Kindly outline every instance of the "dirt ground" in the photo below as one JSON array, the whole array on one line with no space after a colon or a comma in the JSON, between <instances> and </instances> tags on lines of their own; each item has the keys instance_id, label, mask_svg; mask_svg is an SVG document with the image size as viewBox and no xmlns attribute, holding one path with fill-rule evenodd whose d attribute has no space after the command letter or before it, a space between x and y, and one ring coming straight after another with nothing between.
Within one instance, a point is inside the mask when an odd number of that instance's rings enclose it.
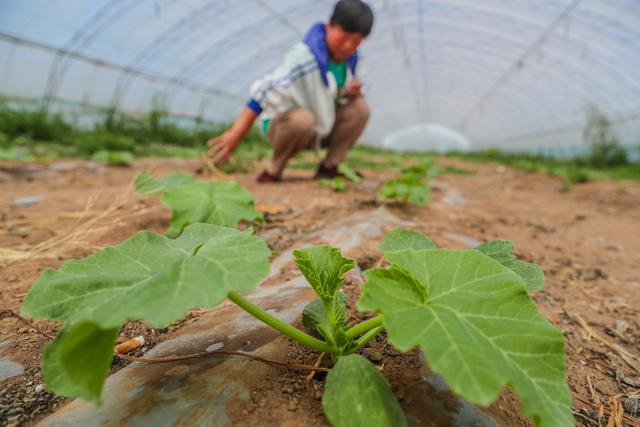
<instances>
[{"instance_id":1,"label":"dirt ground","mask_svg":"<svg viewBox=\"0 0 640 427\"><path fill-rule=\"evenodd\" d=\"M473 175L442 175L434 181L430 204L420 207L389 204L385 205L396 216L413 224L443 247L466 247L470 244L498 238L515 241L518 255L544 267L546 288L533 296L543 314L565 333L567 348L567 373L573 398L575 423L581 426L598 426L599 411L606 418L613 410L627 425L640 425L640 206L640 183L602 181L576 185L567 193L561 179L488 164L478 164L442 158L438 162L472 171ZM205 175L200 161L177 159L142 159L129 168L106 167L75 159L43 165L0 164L0 359L15 361L24 367L24 373L0 382L0 425L31 425L68 401L43 391L39 368L41 353L48 339L9 314L8 309L18 312L29 287L44 269L59 267L65 260L87 256L102 247L120 242L141 229L163 232L169 223L169 210L156 198L141 198L133 192L132 181L138 170L146 169L160 176L177 170ZM360 184L349 183L346 191L338 194L310 179L312 171L288 170L283 184L255 184L253 173L232 176L253 193L257 203L267 210L277 208L257 230L275 251L281 251L333 221L359 211L373 210L379 207L375 194L384 181L395 174L390 171L363 171L365 178ZM255 402L248 408L238 409L237 418L271 421L276 425L296 425L296 406L309 405L318 413L317 425L323 424L318 390L323 386L318 379L304 386L304 373L279 371L278 381L268 380L254 384L262 393L266 387L289 415L272 419L265 414L266 402ZM404 366L418 367L417 354L398 355L377 340L363 353L375 363L388 362L386 372L396 393L404 394L402 373ZM197 321L197 309L181 322L164 329L151 329L139 322L129 322L123 329L121 339L143 334L149 343L136 354L140 354L177 330L184 323ZM507 392L487 411L505 426L531 425L519 416L519 403L512 393ZM381 258L375 242L350 254L364 270ZM314 356L290 343L285 359L313 363ZM60 325L39 319L33 325L46 334L55 335ZM304 389L299 398L286 397Z\"/></svg>"}]
</instances>

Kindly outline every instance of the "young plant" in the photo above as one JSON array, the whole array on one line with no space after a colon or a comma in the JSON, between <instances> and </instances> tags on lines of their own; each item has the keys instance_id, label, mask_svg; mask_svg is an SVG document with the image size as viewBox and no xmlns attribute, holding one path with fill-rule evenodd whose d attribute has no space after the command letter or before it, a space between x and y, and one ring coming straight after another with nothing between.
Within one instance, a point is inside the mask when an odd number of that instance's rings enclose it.
<instances>
[{"instance_id":1,"label":"young plant","mask_svg":"<svg viewBox=\"0 0 640 427\"><path fill-rule=\"evenodd\" d=\"M33 161L34 159L27 149L26 151L23 147L16 147L5 149L0 147L0 161Z\"/></svg>"},{"instance_id":2,"label":"young plant","mask_svg":"<svg viewBox=\"0 0 640 427\"><path fill-rule=\"evenodd\" d=\"M356 183L361 181L361 176L359 173L343 163L338 166L338 172L343 175L336 176L332 179L321 179L319 182L321 185L330 187L336 192L344 192L346 189L346 184L347 180Z\"/></svg>"},{"instance_id":3,"label":"young plant","mask_svg":"<svg viewBox=\"0 0 640 427\"><path fill-rule=\"evenodd\" d=\"M322 179L319 181L320 185L326 186L331 188L336 192L344 192L346 189L346 182L345 178L341 176L338 176L331 179Z\"/></svg>"},{"instance_id":4,"label":"young plant","mask_svg":"<svg viewBox=\"0 0 640 427\"><path fill-rule=\"evenodd\" d=\"M417 165L410 166L402 170L402 175L387 182L378 192L378 199L382 201L391 200L398 200L405 204L409 202L415 205L423 205L427 203L431 191L429 181L432 176L434 170L432 167L434 163L430 160Z\"/></svg>"},{"instance_id":5,"label":"young plant","mask_svg":"<svg viewBox=\"0 0 640 427\"><path fill-rule=\"evenodd\" d=\"M390 180L378 191L378 199L382 201L393 200L398 200L404 203L410 203L416 205L423 205L427 203L430 192L430 187L426 181L412 176L410 177L402 177L403 176Z\"/></svg>"},{"instance_id":6,"label":"young plant","mask_svg":"<svg viewBox=\"0 0 640 427\"><path fill-rule=\"evenodd\" d=\"M330 354L334 364L327 376L322 405L327 418L333 426L408 426L407 420L384 375L357 352L384 329L391 345L403 353L418 346L425 354L433 371L443 376L454 391L475 404L489 405L507 384L520 394L525 413L541 426L564 426L572 424L569 392L564 375L564 337L539 312L527 292L542 287L541 269L515 259L510 241L494 241L469 250L440 249L428 238L413 231L395 230L387 234L381 247L389 266L365 271L364 291L356 305L359 310L378 314L356 325L347 328L346 296L340 291L345 275L356 263L342 256L339 249L323 245L294 250L295 263L319 297L304 308L303 323L318 332L322 339L315 338L264 311L239 295L254 288L268 272L268 247L251 233L201 223L187 227L178 239L172 240L144 231L117 246L106 249L80 261L69 261L59 271L46 271L33 286L23 305L23 314L64 321L64 329L45 351L43 372L47 387L55 393L98 401L120 324L129 319L140 318L155 326L167 325L195 306L213 307L226 297L253 316L305 346Z\"/></svg>"},{"instance_id":7,"label":"young plant","mask_svg":"<svg viewBox=\"0 0 640 427\"><path fill-rule=\"evenodd\" d=\"M344 177L350 181L357 183L361 181L363 179L362 178L361 174L357 171L348 166L346 163L343 163L338 166L338 172L342 174Z\"/></svg>"},{"instance_id":8,"label":"young plant","mask_svg":"<svg viewBox=\"0 0 640 427\"><path fill-rule=\"evenodd\" d=\"M134 156L131 152L127 151L117 151L101 150L94 153L91 158L94 161L105 164L115 166L130 166L134 160Z\"/></svg>"},{"instance_id":9,"label":"young plant","mask_svg":"<svg viewBox=\"0 0 640 427\"><path fill-rule=\"evenodd\" d=\"M205 182L196 180L193 176L178 173L170 175L158 180L149 175L146 171L141 171L136 178L136 188L139 193L146 196L153 195L162 195L161 199L172 211L170 226L165 235L176 238L188 224L205 223L235 227L240 220L261 221L263 216L255 210L255 204L251 193L234 181Z\"/></svg>"}]
</instances>

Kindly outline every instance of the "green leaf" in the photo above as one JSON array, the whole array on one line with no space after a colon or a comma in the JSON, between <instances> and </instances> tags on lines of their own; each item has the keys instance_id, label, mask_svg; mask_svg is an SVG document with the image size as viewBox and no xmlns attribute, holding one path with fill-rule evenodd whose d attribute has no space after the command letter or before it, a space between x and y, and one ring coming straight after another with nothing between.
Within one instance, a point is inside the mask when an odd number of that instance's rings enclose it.
<instances>
[{"instance_id":1,"label":"green leaf","mask_svg":"<svg viewBox=\"0 0 640 427\"><path fill-rule=\"evenodd\" d=\"M93 154L92 159L94 161L109 165L120 166L129 166L134 160L134 156L131 152L125 151L118 151L100 150Z\"/></svg>"},{"instance_id":2,"label":"green leaf","mask_svg":"<svg viewBox=\"0 0 640 427\"><path fill-rule=\"evenodd\" d=\"M343 257L339 249L325 245L320 245L302 249L298 249L293 251L295 262L299 269L322 300L327 302L331 302L335 294L342 285L344 281L344 274L356 266L353 260Z\"/></svg>"},{"instance_id":3,"label":"green leaf","mask_svg":"<svg viewBox=\"0 0 640 427\"><path fill-rule=\"evenodd\" d=\"M437 247L433 241L421 233L414 231L397 228L389 232L385 235L383 243L380 245L380 249L385 253L406 250L437 249Z\"/></svg>"},{"instance_id":4,"label":"green leaf","mask_svg":"<svg viewBox=\"0 0 640 427\"><path fill-rule=\"evenodd\" d=\"M360 182L362 178L358 174L357 172L350 167L345 163L343 163L338 166L338 172L342 173L347 179L353 182Z\"/></svg>"},{"instance_id":5,"label":"green leaf","mask_svg":"<svg viewBox=\"0 0 640 427\"><path fill-rule=\"evenodd\" d=\"M161 182L152 177L148 172L144 171L139 172L135 179L135 187L137 192L144 196L154 195L162 192L163 188Z\"/></svg>"},{"instance_id":6,"label":"green leaf","mask_svg":"<svg viewBox=\"0 0 640 427\"><path fill-rule=\"evenodd\" d=\"M230 181L218 182L203 182L195 181L180 185L165 186L162 202L171 208L172 214L170 226L166 234L170 237L177 237L188 224L203 223L235 227L240 220L261 220L261 214L255 210L254 200L251 193L235 182Z\"/></svg>"},{"instance_id":7,"label":"green leaf","mask_svg":"<svg viewBox=\"0 0 640 427\"><path fill-rule=\"evenodd\" d=\"M113 352L119 328L109 329L102 329L90 322L83 322L72 326L65 326L55 339L45 347L43 360L42 373L48 390L59 395L70 397L82 397L99 405L100 401L99 396L111 364Z\"/></svg>"},{"instance_id":8,"label":"green leaf","mask_svg":"<svg viewBox=\"0 0 640 427\"><path fill-rule=\"evenodd\" d=\"M305 305L302 314L302 321L304 326L311 329L315 329L325 323L330 325L332 322L327 317L324 302L320 299L312 301ZM346 321L346 295L342 292L338 291L332 302L332 312L335 313L335 317L334 321L336 325L343 326Z\"/></svg>"},{"instance_id":9,"label":"green leaf","mask_svg":"<svg viewBox=\"0 0 640 427\"><path fill-rule=\"evenodd\" d=\"M173 173L175 174L168 175L160 179L160 184L161 182L164 191L184 185L192 183L197 182L196 178L191 175L183 173Z\"/></svg>"},{"instance_id":10,"label":"green leaf","mask_svg":"<svg viewBox=\"0 0 640 427\"><path fill-rule=\"evenodd\" d=\"M69 322L91 321L105 329L119 327L124 321L135 318L143 319L153 326L164 326L182 317L188 309L195 307L214 307L231 291L242 293L252 290L268 272L268 259L270 252L266 244L258 237L251 235L252 230L242 232L235 229L206 224L195 224L186 228L179 238L171 239L146 231L140 232L120 244L102 250L82 260L67 261L59 270L46 270L33 285L23 304L22 311L25 315Z\"/></svg>"},{"instance_id":11,"label":"green leaf","mask_svg":"<svg viewBox=\"0 0 640 427\"><path fill-rule=\"evenodd\" d=\"M307 328L312 329L316 329L326 318L323 300L317 299L306 304L303 310L302 315L302 319L303 325Z\"/></svg>"},{"instance_id":12,"label":"green leaf","mask_svg":"<svg viewBox=\"0 0 640 427\"><path fill-rule=\"evenodd\" d=\"M172 239L145 231L138 233L119 245L107 248L84 259L66 262L59 270L46 270L33 285L23 304L22 311L24 315L62 321L66 324L64 330L46 350L43 368L48 386L57 393L67 396L78 396L97 402L111 356L116 335L122 323L130 319L141 319L153 326L164 326L183 317L187 310L194 307L214 307L231 292L243 293L251 290L269 273L268 259L270 252L264 241L253 235L253 229L242 232L235 229L206 224L196 224L186 227L180 238Z\"/></svg>"},{"instance_id":13,"label":"green leaf","mask_svg":"<svg viewBox=\"0 0 640 427\"><path fill-rule=\"evenodd\" d=\"M366 359L358 355L340 356L327 376L322 403L325 415L333 427L400 427L408 425L404 414L385 377Z\"/></svg>"},{"instance_id":14,"label":"green leaf","mask_svg":"<svg viewBox=\"0 0 640 427\"><path fill-rule=\"evenodd\" d=\"M344 328L337 328L334 332L333 339L331 345L337 350L336 354L342 355L352 348L354 344L354 340L348 336L347 336L346 332Z\"/></svg>"},{"instance_id":15,"label":"green leaf","mask_svg":"<svg viewBox=\"0 0 640 427\"><path fill-rule=\"evenodd\" d=\"M414 176L418 178L423 178L430 174L434 164L434 158L428 158L418 164L413 165L406 167L402 170L402 176Z\"/></svg>"},{"instance_id":16,"label":"green leaf","mask_svg":"<svg viewBox=\"0 0 640 427\"><path fill-rule=\"evenodd\" d=\"M540 266L536 264L519 261L513 253L514 245L511 241L503 240L494 240L482 244L473 248L494 259L523 278L529 293L544 288L544 274Z\"/></svg>"},{"instance_id":17,"label":"green leaf","mask_svg":"<svg viewBox=\"0 0 640 427\"><path fill-rule=\"evenodd\" d=\"M135 184L136 189L141 195L145 196L161 194L166 189L197 181L193 176L182 173L177 173L166 176L158 180L145 171L141 171L136 177Z\"/></svg>"},{"instance_id":18,"label":"green leaf","mask_svg":"<svg viewBox=\"0 0 640 427\"><path fill-rule=\"evenodd\" d=\"M381 200L386 200L397 199L405 203L409 202L416 205L424 205L428 200L430 193L430 187L428 181L415 175L411 174L412 175L404 175L398 178L390 180L378 191L378 198Z\"/></svg>"},{"instance_id":19,"label":"green leaf","mask_svg":"<svg viewBox=\"0 0 640 427\"><path fill-rule=\"evenodd\" d=\"M33 161L34 157L29 153L29 151L24 148L20 147L13 147L6 149L0 147L0 160L7 160L11 161L15 160L20 161Z\"/></svg>"},{"instance_id":20,"label":"green leaf","mask_svg":"<svg viewBox=\"0 0 640 427\"><path fill-rule=\"evenodd\" d=\"M346 294L338 290L334 295L334 296L331 302L330 309L330 316L329 320L336 328L344 326L347 319L346 298Z\"/></svg>"},{"instance_id":21,"label":"green leaf","mask_svg":"<svg viewBox=\"0 0 640 427\"><path fill-rule=\"evenodd\" d=\"M360 310L382 312L390 343L403 352L417 346L425 351L432 369L443 376L454 391L476 404L488 405L498 396L504 384L512 386L521 396L525 414L533 417L537 424L544 426L572 426L571 403L564 373L565 364L563 335L542 316L530 298L520 277L494 260L475 250L455 250L433 249L429 250L391 252L387 256L392 268L367 270L363 294L357 305Z\"/></svg>"},{"instance_id":22,"label":"green leaf","mask_svg":"<svg viewBox=\"0 0 640 427\"><path fill-rule=\"evenodd\" d=\"M322 185L325 186L332 188L334 191L338 192L342 192L346 190L346 182L344 177L338 176L331 179L322 179L318 182Z\"/></svg>"}]
</instances>

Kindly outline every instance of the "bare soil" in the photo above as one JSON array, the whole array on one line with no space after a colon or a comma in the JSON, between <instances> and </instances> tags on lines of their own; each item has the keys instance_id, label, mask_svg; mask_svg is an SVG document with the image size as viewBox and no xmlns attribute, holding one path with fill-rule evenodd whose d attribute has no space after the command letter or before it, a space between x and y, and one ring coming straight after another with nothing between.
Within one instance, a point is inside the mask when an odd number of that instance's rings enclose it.
<instances>
[{"instance_id":1,"label":"bare soil","mask_svg":"<svg viewBox=\"0 0 640 427\"><path fill-rule=\"evenodd\" d=\"M387 209L445 247L467 247L471 243L500 238L515 241L518 255L543 266L547 286L532 297L546 317L565 333L567 348L567 374L573 397L575 423L582 426L598 425L598 409L604 414L603 423L612 409L618 413L622 407L627 425L639 425L640 363L640 189L639 183L603 181L576 185L567 193L560 179L541 174L533 174L497 165L443 159L439 162L473 171L473 175L442 175L434 181L430 204L421 207L387 203ZM169 210L156 198L143 199L132 192L132 180L142 168L159 175L180 171L204 175L200 161L176 159L143 159L130 168L104 167L80 160L61 161L48 165L0 164L3 179L0 183L0 338L0 358L22 364L24 373L0 382L0 425L31 425L67 401L43 391L39 366L43 349L48 339L10 315L9 309L17 313L30 286L45 269L59 267L65 260L87 256L102 247L120 242L141 229L163 232L169 223ZM338 193L311 180L312 171L287 171L285 181L278 184L256 184L252 173L232 176L251 191L268 218L257 230L275 251L285 250L308 234L352 213L377 209L376 192L383 182L395 174L390 171L364 171L365 179L357 184L349 183L346 192ZM233 409L232 416L240 425L325 425L319 398L323 386L321 374L304 385L304 372L273 370L252 384L256 399L247 407ZM412 392L413 377L422 367L416 351L400 355L379 338L362 352L377 365L381 365L402 403ZM123 326L121 340L143 334L148 344L135 354L140 355L188 322L196 322L200 313L196 310L180 322L163 329L152 329L137 321ZM486 411L504 426L533 425L520 415L519 400L508 390ZM347 254L356 259L363 270L372 266L381 258L375 241ZM288 342L284 360L313 363L317 355ZM59 328L59 323L38 320L33 326L53 336ZM317 414L315 419L296 419L301 406ZM43 199L29 205L20 205L18 198L42 195ZM347 285L351 305L358 295L359 283ZM121 360L114 360L114 371L125 365ZM619 354L629 353L628 364Z\"/></svg>"}]
</instances>

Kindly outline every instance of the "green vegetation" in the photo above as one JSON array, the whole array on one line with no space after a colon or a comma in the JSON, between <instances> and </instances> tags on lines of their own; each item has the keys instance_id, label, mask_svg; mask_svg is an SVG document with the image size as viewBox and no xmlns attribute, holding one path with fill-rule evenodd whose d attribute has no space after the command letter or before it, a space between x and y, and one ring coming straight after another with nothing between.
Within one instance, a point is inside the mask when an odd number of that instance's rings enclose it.
<instances>
[{"instance_id":1,"label":"green vegetation","mask_svg":"<svg viewBox=\"0 0 640 427\"><path fill-rule=\"evenodd\" d=\"M606 116L595 107L591 107L587 112L587 124L583 133L583 139L585 144L590 147L587 153L570 160L564 160L536 155L513 153L506 153L499 150L493 149L469 153L451 153L448 155L468 160L498 163L518 168L532 173L545 172L551 175L563 177L565 184L565 189L570 189L571 184L577 184L605 178L618 179L640 180L640 162L631 162L627 153L612 134L610 123Z\"/></svg>"},{"instance_id":2,"label":"green vegetation","mask_svg":"<svg viewBox=\"0 0 640 427\"><path fill-rule=\"evenodd\" d=\"M588 121L583 133L583 137L585 141L591 148L589 154L583 158L577 160L585 166L588 166L601 169L612 167L623 166L629 163L628 157L624 149L620 147L618 142L611 132L611 127L609 119L599 110L593 105L587 112Z\"/></svg>"},{"instance_id":3,"label":"green vegetation","mask_svg":"<svg viewBox=\"0 0 640 427\"><path fill-rule=\"evenodd\" d=\"M361 181L361 174L356 170L352 168L348 165L345 163L338 165L338 172L344 176L344 178L352 182L356 183Z\"/></svg>"},{"instance_id":4,"label":"green vegetation","mask_svg":"<svg viewBox=\"0 0 640 427\"><path fill-rule=\"evenodd\" d=\"M430 178L438 172L433 166L433 158L427 158L423 163L410 166L403 169L400 176L390 180L384 185L380 189L378 193L378 199L382 201L393 200L399 201L403 203L410 203L416 205L423 205L427 203L431 191L430 184Z\"/></svg>"},{"instance_id":5,"label":"green vegetation","mask_svg":"<svg viewBox=\"0 0 640 427\"><path fill-rule=\"evenodd\" d=\"M146 196L161 195L162 202L170 208L172 212L170 226L165 235L171 237L178 237L187 225L198 223L203 223L234 227L242 220L255 221L262 221L262 215L256 211L253 197L251 193L234 181L199 181L190 175L179 173L169 175L160 180L155 179L145 171L141 171L136 178L136 188L139 193Z\"/></svg>"},{"instance_id":6,"label":"green vegetation","mask_svg":"<svg viewBox=\"0 0 640 427\"><path fill-rule=\"evenodd\" d=\"M117 151L101 150L94 153L91 158L93 160L104 164L116 166L129 166L133 162L134 158L133 154L128 151Z\"/></svg>"},{"instance_id":7,"label":"green vegetation","mask_svg":"<svg viewBox=\"0 0 640 427\"><path fill-rule=\"evenodd\" d=\"M268 258L270 252L266 244L249 230L242 232L235 229L207 224L193 224L185 229L178 239L172 239L145 231L140 232L118 245L107 248L83 260L68 261L58 270L48 270L34 284L23 306L23 313L36 317L43 317L64 322L63 328L54 341L45 348L42 370L48 388L55 393L66 396L78 396L97 403L111 362L116 338L121 325L129 319L141 319L154 326L165 326L183 317L190 308L201 306L215 307L232 291L244 293L254 288L269 271Z\"/></svg>"},{"instance_id":8,"label":"green vegetation","mask_svg":"<svg viewBox=\"0 0 640 427\"><path fill-rule=\"evenodd\" d=\"M0 160L8 160L27 161L31 161L35 159L28 151L21 147L15 147L6 149L4 148L0 148Z\"/></svg>"},{"instance_id":9,"label":"green vegetation","mask_svg":"<svg viewBox=\"0 0 640 427\"><path fill-rule=\"evenodd\" d=\"M439 249L431 239L417 232L399 229L389 232L380 248L389 266L367 270L357 310L376 314L361 323L347 327L348 313L343 287L345 274L357 264L342 255L340 249L323 245L294 250L295 263L318 297L303 309L303 322L316 336L291 326L240 296L253 289L268 273L269 247L250 230L242 231L210 224L191 224L174 240L144 230L122 243L80 260L69 261L57 270L48 270L34 283L21 308L24 315L61 321L65 324L56 338L44 350L43 373L47 388L57 394L99 402L120 327L128 319L141 319L155 327L167 326L194 307L214 307L227 298L254 317L309 348L330 354L334 366L327 376L322 405L326 416L332 426L404 426L409 425L394 393L379 369L357 353L384 330L392 346L403 353L418 347L426 354L431 369L442 376L454 391L475 404L488 405L509 385L521 397L523 412L541 426L563 426L572 424L571 403L565 376L564 336L541 315L528 293L542 285L539 267L519 261L512 254L513 244L503 241L488 242L482 248L466 250ZM154 182L148 176L142 178L143 191L152 194L172 188L175 178Z\"/></svg>"},{"instance_id":10,"label":"green vegetation","mask_svg":"<svg viewBox=\"0 0 640 427\"><path fill-rule=\"evenodd\" d=\"M320 185L326 186L332 189L336 192L344 192L346 189L346 182L345 178L341 176L337 176L332 179L321 179L319 182Z\"/></svg>"},{"instance_id":11,"label":"green vegetation","mask_svg":"<svg viewBox=\"0 0 640 427\"><path fill-rule=\"evenodd\" d=\"M119 152L118 156L101 154L95 158L109 164L128 164L126 151L136 157L152 156L196 158L206 154L206 141L222 132L227 125L190 121L172 116L158 108L144 115L129 115L110 109L104 110L92 126L84 127L74 124L57 114L44 114L35 104L17 108L8 101L0 101L0 160L43 161L48 158L81 156L89 158L99 152ZM497 150L486 150L468 153L452 152L448 156L474 161L499 163L534 173L543 172L564 178L567 190L573 184L602 179L623 179L640 180L640 162L631 162L627 154L612 135L608 119L596 109L591 109L583 140L592 148L584 155L572 160L564 160L529 154L508 153ZM432 159L433 153L398 153L356 145L343 165L351 169L396 170ZM271 148L258 129L253 129L245 138L228 164L222 168L226 173L247 172L255 169L255 163L269 156ZM308 153L300 153L290 164L291 168L314 170L320 160ZM469 173L449 166L434 166L442 173Z\"/></svg>"},{"instance_id":12,"label":"green vegetation","mask_svg":"<svg viewBox=\"0 0 640 427\"><path fill-rule=\"evenodd\" d=\"M506 153L498 150L489 150L467 153L453 152L446 155L471 161L497 163L516 168L532 173L544 172L550 175L564 178L568 184L573 184L605 179L632 180L640 181L640 163L633 163L629 161L619 164L605 166L594 160L593 152L603 148L595 146L587 156L571 160L556 159L537 155L510 153Z\"/></svg>"},{"instance_id":13,"label":"green vegetation","mask_svg":"<svg viewBox=\"0 0 640 427\"><path fill-rule=\"evenodd\" d=\"M356 183L361 181L361 175L356 171L351 168L346 164L342 164L338 166L338 171L341 175L337 176L332 179L322 179L319 181L320 185L327 186L331 188L336 192L345 192L348 180L349 181Z\"/></svg>"},{"instance_id":14,"label":"green vegetation","mask_svg":"<svg viewBox=\"0 0 640 427\"><path fill-rule=\"evenodd\" d=\"M8 157L12 159L41 159L55 157L90 157L100 152L96 159L111 164L126 164L123 153L127 152L134 156L198 157L206 153L206 141L222 132L227 125L222 124L216 125L206 122L192 122L190 126L179 123L186 122L159 109L155 109L144 115L137 116L124 114L112 109L103 110L101 117L91 127L84 127L70 123L59 114L46 114L35 106L14 107L5 101L0 103L0 148L3 158ZM258 130L252 130L245 138L238 150L237 158L227 170L232 171L246 169L248 162L262 159L269 154L270 148ZM20 154L6 151L20 147ZM119 152L118 156L103 154L106 152Z\"/></svg>"}]
</instances>

